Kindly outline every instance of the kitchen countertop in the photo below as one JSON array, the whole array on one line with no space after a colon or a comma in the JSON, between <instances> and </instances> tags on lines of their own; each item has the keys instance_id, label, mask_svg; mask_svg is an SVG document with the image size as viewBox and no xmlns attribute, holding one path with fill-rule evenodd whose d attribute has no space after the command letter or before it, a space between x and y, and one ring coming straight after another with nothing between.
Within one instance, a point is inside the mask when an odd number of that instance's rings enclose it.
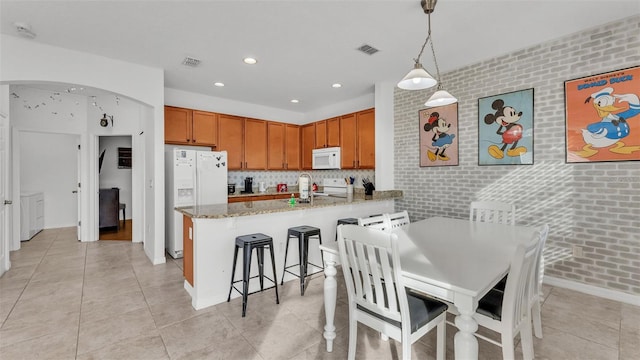
<instances>
[{"instance_id":1,"label":"kitchen countertop","mask_svg":"<svg viewBox=\"0 0 640 360\"><path fill-rule=\"evenodd\" d=\"M390 200L403 197L402 190L388 190L386 191L374 191L372 196L365 197L363 193L356 192L350 201L346 198L327 196L315 197L312 205L309 203L301 203L297 202L293 208L289 206L288 199L267 200L259 201L251 201L223 204L202 205L182 207L177 207L176 210L192 218L207 218L212 219L255 215L309 209L315 208L346 205L366 202ZM238 196L268 195L269 193L264 194L243 194Z\"/></svg>"}]
</instances>

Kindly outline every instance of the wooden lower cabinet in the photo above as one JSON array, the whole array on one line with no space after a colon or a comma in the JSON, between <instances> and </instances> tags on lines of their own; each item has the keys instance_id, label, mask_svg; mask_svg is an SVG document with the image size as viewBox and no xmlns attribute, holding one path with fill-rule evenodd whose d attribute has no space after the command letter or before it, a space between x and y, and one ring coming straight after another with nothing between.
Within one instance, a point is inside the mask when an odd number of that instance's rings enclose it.
<instances>
[{"instance_id":1,"label":"wooden lower cabinet","mask_svg":"<svg viewBox=\"0 0 640 360\"><path fill-rule=\"evenodd\" d=\"M183 274L186 281L192 286L194 286L193 271L193 260L194 256L193 251L193 223L191 217L187 216L183 216Z\"/></svg>"}]
</instances>

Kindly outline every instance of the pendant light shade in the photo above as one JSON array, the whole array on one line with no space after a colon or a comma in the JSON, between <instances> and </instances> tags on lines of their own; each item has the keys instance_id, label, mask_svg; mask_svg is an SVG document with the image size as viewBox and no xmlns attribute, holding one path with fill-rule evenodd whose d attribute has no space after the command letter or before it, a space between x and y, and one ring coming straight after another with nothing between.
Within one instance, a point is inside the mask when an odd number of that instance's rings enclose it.
<instances>
[{"instance_id":1,"label":"pendant light shade","mask_svg":"<svg viewBox=\"0 0 640 360\"><path fill-rule=\"evenodd\" d=\"M430 88L436 85L437 81L423 68L422 64L416 62L413 69L399 82L397 86L402 89L407 90L418 90Z\"/></svg>"},{"instance_id":2,"label":"pendant light shade","mask_svg":"<svg viewBox=\"0 0 640 360\"><path fill-rule=\"evenodd\" d=\"M425 106L431 107L447 105L452 104L457 102L457 99L445 90L439 89L426 101Z\"/></svg>"}]
</instances>

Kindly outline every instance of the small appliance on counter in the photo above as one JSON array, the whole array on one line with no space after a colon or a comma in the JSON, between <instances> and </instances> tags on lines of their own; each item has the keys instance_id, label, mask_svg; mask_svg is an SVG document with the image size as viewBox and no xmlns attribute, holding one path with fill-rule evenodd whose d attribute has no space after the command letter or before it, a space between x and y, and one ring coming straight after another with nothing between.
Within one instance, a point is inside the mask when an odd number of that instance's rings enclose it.
<instances>
[{"instance_id":1,"label":"small appliance on counter","mask_svg":"<svg viewBox=\"0 0 640 360\"><path fill-rule=\"evenodd\" d=\"M231 195L235 193L236 189L236 185L234 184L228 184L228 195Z\"/></svg>"},{"instance_id":2,"label":"small appliance on counter","mask_svg":"<svg viewBox=\"0 0 640 360\"><path fill-rule=\"evenodd\" d=\"M260 182L259 185L259 192L261 193L265 193L266 191L266 186L265 182Z\"/></svg>"},{"instance_id":3,"label":"small appliance on counter","mask_svg":"<svg viewBox=\"0 0 640 360\"><path fill-rule=\"evenodd\" d=\"M286 183L280 183L278 184L277 185L277 192L286 192L288 191L288 187Z\"/></svg>"},{"instance_id":4,"label":"small appliance on counter","mask_svg":"<svg viewBox=\"0 0 640 360\"><path fill-rule=\"evenodd\" d=\"M244 194L252 194L253 192L252 188L253 182L253 178L251 177L246 177L244 181L244 190L240 192Z\"/></svg>"}]
</instances>

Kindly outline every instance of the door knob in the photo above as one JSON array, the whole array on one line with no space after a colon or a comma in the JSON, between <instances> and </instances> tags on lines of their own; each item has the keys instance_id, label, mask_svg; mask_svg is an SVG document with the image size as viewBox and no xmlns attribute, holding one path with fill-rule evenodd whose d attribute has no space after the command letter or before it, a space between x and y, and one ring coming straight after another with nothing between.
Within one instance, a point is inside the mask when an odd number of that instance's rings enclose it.
<instances>
[{"instance_id":1,"label":"door knob","mask_svg":"<svg viewBox=\"0 0 640 360\"><path fill-rule=\"evenodd\" d=\"M74 194L78 192L79 191L75 190L71 192L74 193Z\"/></svg>"},{"instance_id":2,"label":"door knob","mask_svg":"<svg viewBox=\"0 0 640 360\"><path fill-rule=\"evenodd\" d=\"M12 203L12 201L10 200L4 200L4 205L11 205Z\"/></svg>"}]
</instances>

